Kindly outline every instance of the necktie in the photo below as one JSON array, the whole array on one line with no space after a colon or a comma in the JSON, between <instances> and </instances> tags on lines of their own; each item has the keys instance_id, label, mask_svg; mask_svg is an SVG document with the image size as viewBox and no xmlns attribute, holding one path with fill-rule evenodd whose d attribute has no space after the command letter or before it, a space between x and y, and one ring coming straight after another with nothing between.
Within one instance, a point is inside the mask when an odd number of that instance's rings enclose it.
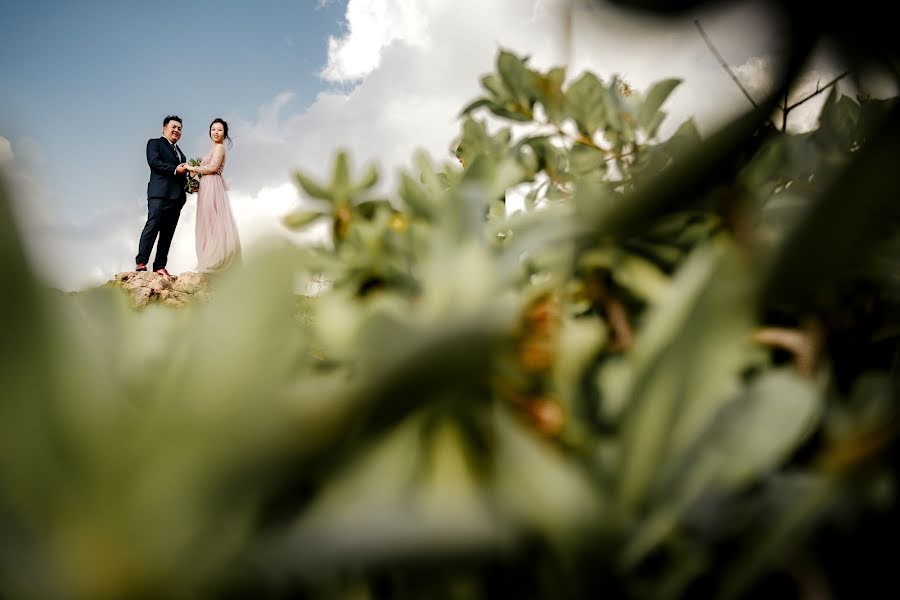
<instances>
[{"instance_id":1,"label":"necktie","mask_svg":"<svg viewBox=\"0 0 900 600\"><path fill-rule=\"evenodd\" d=\"M174 152L179 163L181 162L181 156L175 144L170 145L172 146L173 152Z\"/></svg>"}]
</instances>

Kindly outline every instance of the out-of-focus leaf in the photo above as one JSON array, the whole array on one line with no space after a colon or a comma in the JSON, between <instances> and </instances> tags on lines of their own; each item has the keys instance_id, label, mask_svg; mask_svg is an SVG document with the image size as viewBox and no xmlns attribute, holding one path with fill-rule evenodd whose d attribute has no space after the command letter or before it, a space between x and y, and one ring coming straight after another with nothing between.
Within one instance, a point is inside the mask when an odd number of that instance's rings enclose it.
<instances>
[{"instance_id":1,"label":"out-of-focus leaf","mask_svg":"<svg viewBox=\"0 0 900 600\"><path fill-rule=\"evenodd\" d=\"M608 270L615 282L643 301L651 303L659 301L669 289L670 282L667 276L663 273L652 263L634 254L611 247L594 249L583 254L580 262L583 267Z\"/></svg>"},{"instance_id":2,"label":"out-of-focus leaf","mask_svg":"<svg viewBox=\"0 0 900 600\"><path fill-rule=\"evenodd\" d=\"M350 186L349 159L346 152L340 150L336 156L332 179L332 187L339 196L345 194L349 190ZM339 198L345 201L348 198Z\"/></svg>"},{"instance_id":3,"label":"out-of-focus leaf","mask_svg":"<svg viewBox=\"0 0 900 600\"><path fill-rule=\"evenodd\" d=\"M287 215L282 219L282 223L289 229L301 229L319 219L328 216L323 213L316 211L297 211Z\"/></svg>"},{"instance_id":4,"label":"out-of-focus leaf","mask_svg":"<svg viewBox=\"0 0 900 600\"><path fill-rule=\"evenodd\" d=\"M564 118L566 97L562 89L566 74L565 68L560 67L551 69L545 76L540 77L538 85L538 100L543 106L548 119L551 123L560 124Z\"/></svg>"},{"instance_id":5,"label":"out-of-focus leaf","mask_svg":"<svg viewBox=\"0 0 900 600\"><path fill-rule=\"evenodd\" d=\"M823 400L819 391L812 382L794 373L783 371L767 371L720 409L715 419L708 424L704 433L693 440L691 449L681 455L681 463L674 465L660 482L661 495L656 513L649 518L628 545L623 560L632 564L642 559L684 520L686 512L704 496L724 498L775 469L808 435L822 411Z\"/></svg>"},{"instance_id":6,"label":"out-of-focus leaf","mask_svg":"<svg viewBox=\"0 0 900 600\"><path fill-rule=\"evenodd\" d=\"M311 197L318 199L333 201L333 196L331 192L300 171L299 170L294 172L295 179L299 186Z\"/></svg>"},{"instance_id":7,"label":"out-of-focus leaf","mask_svg":"<svg viewBox=\"0 0 900 600\"><path fill-rule=\"evenodd\" d=\"M707 456L694 456L696 463L684 466L695 473L703 470L698 465L713 468L712 484L730 490L740 488L776 467L808 436L821 414L824 404L821 392L813 382L789 370L771 370L760 375L746 389L721 410L716 420L711 423L705 437L698 437L695 442L697 451Z\"/></svg>"},{"instance_id":8,"label":"out-of-focus leaf","mask_svg":"<svg viewBox=\"0 0 900 600\"><path fill-rule=\"evenodd\" d=\"M457 427L445 421L429 438L423 437L423 415L418 414L401 422L364 455L338 472L309 509L267 553L289 570L307 572L344 566L376 565L390 559L435 559L457 552L496 551L508 544L512 533L504 522L498 519L472 470Z\"/></svg>"},{"instance_id":9,"label":"out-of-focus leaf","mask_svg":"<svg viewBox=\"0 0 900 600\"><path fill-rule=\"evenodd\" d=\"M418 183L405 172L400 175L399 193L402 198L413 215L428 218L432 217L434 210L425 192Z\"/></svg>"},{"instance_id":10,"label":"out-of-focus leaf","mask_svg":"<svg viewBox=\"0 0 900 600\"><path fill-rule=\"evenodd\" d=\"M609 498L593 484L587 473L571 462L565 460L564 455L526 431L508 415L498 410L495 416L497 454L495 468L498 499L505 512L527 528L542 531L558 540L578 538L596 524L598 518L609 508Z\"/></svg>"},{"instance_id":11,"label":"out-of-focus leaf","mask_svg":"<svg viewBox=\"0 0 900 600\"><path fill-rule=\"evenodd\" d=\"M806 215L788 236L771 263L762 294L763 305L810 306L821 293L832 288L840 278L848 273L855 261L883 237L885 224L900 221L900 210L892 184L893 161L900 153L900 110L895 109L879 131L864 148L854 154L855 158L835 183L812 203Z\"/></svg>"},{"instance_id":12,"label":"out-of-focus leaf","mask_svg":"<svg viewBox=\"0 0 900 600\"><path fill-rule=\"evenodd\" d=\"M660 108L674 90L682 81L679 79L667 79L654 83L648 92L639 110L637 117L637 125L651 131L651 125ZM658 128L658 122L654 125Z\"/></svg>"},{"instance_id":13,"label":"out-of-focus leaf","mask_svg":"<svg viewBox=\"0 0 900 600\"><path fill-rule=\"evenodd\" d=\"M604 152L598 148L579 143L576 143L569 152L569 172L574 176L579 177L589 175L599 177L605 174L606 170L606 156Z\"/></svg>"},{"instance_id":14,"label":"out-of-focus leaf","mask_svg":"<svg viewBox=\"0 0 900 600\"><path fill-rule=\"evenodd\" d=\"M623 362L614 363L607 367L609 385L604 390L604 406L611 416L623 411L623 460L617 493L619 505L628 512L636 510L645 503L657 477L669 465L677 463L725 402L729 388L734 385L746 353L747 339L752 323L751 289L747 285L746 267L736 249L720 238L696 250L674 277L668 294L652 307L632 350Z\"/></svg>"},{"instance_id":15,"label":"out-of-focus leaf","mask_svg":"<svg viewBox=\"0 0 900 600\"><path fill-rule=\"evenodd\" d=\"M355 188L358 190L366 190L370 189L376 185L379 179L378 167L372 164L365 172L360 180L356 183Z\"/></svg>"},{"instance_id":16,"label":"out-of-focus leaf","mask_svg":"<svg viewBox=\"0 0 900 600\"><path fill-rule=\"evenodd\" d=\"M512 91L516 102L522 110L529 113L526 117L530 118L530 112L533 107L536 96L536 76L526 65L524 60L507 51L501 51L498 56L497 67L506 88Z\"/></svg>"},{"instance_id":17,"label":"out-of-focus leaf","mask_svg":"<svg viewBox=\"0 0 900 600\"><path fill-rule=\"evenodd\" d=\"M479 98L468 105L460 112L460 116L468 116L470 113L483 106L490 106L494 104L490 99L484 98Z\"/></svg>"},{"instance_id":18,"label":"out-of-focus leaf","mask_svg":"<svg viewBox=\"0 0 900 600\"><path fill-rule=\"evenodd\" d=\"M607 117L607 111L605 98L606 90L600 80L594 75L590 73L585 73L569 86L566 92L566 113L574 119L581 133L590 139L597 130L605 125Z\"/></svg>"},{"instance_id":19,"label":"out-of-focus leaf","mask_svg":"<svg viewBox=\"0 0 900 600\"><path fill-rule=\"evenodd\" d=\"M617 201L600 204L591 201L591 196L596 193L596 188L585 185L576 196L576 204L580 215L579 220L598 234L618 237L631 235L649 226L651 222L661 217L696 204L701 197L720 178L732 178L738 167L739 154L748 147L757 143L750 135L764 118L764 114L757 110L737 119L717 133L704 144L681 156L676 157L675 164L631 194Z\"/></svg>"},{"instance_id":20,"label":"out-of-focus leaf","mask_svg":"<svg viewBox=\"0 0 900 600\"><path fill-rule=\"evenodd\" d=\"M723 584L719 594L721 598L728 600L744 597L748 588L761 573L783 557L784 552L796 547L797 542L808 536L811 530L839 501L839 491L833 481L807 473L794 473L787 477L774 480L769 486L775 488L768 495L777 501L770 514L765 514L753 536L748 535L748 546L735 563L723 575Z\"/></svg>"}]
</instances>

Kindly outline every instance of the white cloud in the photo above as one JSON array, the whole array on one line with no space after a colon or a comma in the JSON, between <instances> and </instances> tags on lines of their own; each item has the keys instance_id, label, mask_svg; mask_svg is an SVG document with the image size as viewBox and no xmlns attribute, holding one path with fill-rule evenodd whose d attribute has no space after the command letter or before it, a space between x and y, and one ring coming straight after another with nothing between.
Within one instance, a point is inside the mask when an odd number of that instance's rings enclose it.
<instances>
[{"instance_id":1,"label":"white cloud","mask_svg":"<svg viewBox=\"0 0 900 600\"><path fill-rule=\"evenodd\" d=\"M346 13L347 33L341 38L330 37L328 44L328 64L321 73L325 80L337 82L359 79L369 74L379 65L383 50L393 42L422 46L428 41L428 19L417 7L418 0L349 0Z\"/></svg>"},{"instance_id":2,"label":"white cloud","mask_svg":"<svg viewBox=\"0 0 900 600\"><path fill-rule=\"evenodd\" d=\"M0 136L0 165L2 165L13 160L13 154L11 144L7 138Z\"/></svg>"}]
</instances>

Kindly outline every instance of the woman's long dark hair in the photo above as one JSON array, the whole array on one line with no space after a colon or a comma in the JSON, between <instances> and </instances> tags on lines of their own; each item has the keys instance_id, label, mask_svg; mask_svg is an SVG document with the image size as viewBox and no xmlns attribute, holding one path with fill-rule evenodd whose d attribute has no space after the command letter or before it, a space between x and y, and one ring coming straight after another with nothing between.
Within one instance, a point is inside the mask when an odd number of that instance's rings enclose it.
<instances>
[{"instance_id":1,"label":"woman's long dark hair","mask_svg":"<svg viewBox=\"0 0 900 600\"><path fill-rule=\"evenodd\" d=\"M218 123L222 124L224 131L224 139L228 140L229 144L228 148L231 149L233 143L229 135L229 130L227 122L220 118L215 118L211 123L209 127L210 135L211 138L211 129L214 124Z\"/></svg>"}]
</instances>

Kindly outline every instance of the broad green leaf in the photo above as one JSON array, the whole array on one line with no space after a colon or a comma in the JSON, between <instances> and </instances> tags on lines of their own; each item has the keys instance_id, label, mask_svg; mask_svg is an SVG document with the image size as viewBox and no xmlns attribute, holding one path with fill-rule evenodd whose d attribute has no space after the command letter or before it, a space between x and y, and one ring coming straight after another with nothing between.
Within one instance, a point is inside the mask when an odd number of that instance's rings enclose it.
<instances>
[{"instance_id":1,"label":"broad green leaf","mask_svg":"<svg viewBox=\"0 0 900 600\"><path fill-rule=\"evenodd\" d=\"M814 382L790 370L780 369L767 371L756 378L740 396L722 410L710 432L711 439L697 439L704 452L714 453L723 460L714 479L716 484L730 489L744 486L777 466L806 439L820 417L824 404L824 398Z\"/></svg>"},{"instance_id":2,"label":"broad green leaf","mask_svg":"<svg viewBox=\"0 0 900 600\"><path fill-rule=\"evenodd\" d=\"M660 109L668 97L681 82L681 79L666 79L653 84L640 107L637 118L637 124L645 129L649 132L654 131L659 124L654 122Z\"/></svg>"},{"instance_id":3,"label":"broad green leaf","mask_svg":"<svg viewBox=\"0 0 900 600\"><path fill-rule=\"evenodd\" d=\"M577 462L570 461L557 449L536 437L499 408L495 413L495 422L498 469L495 477L498 500L506 513L522 524L551 536L570 536L593 524L609 505L609 498L595 485Z\"/></svg>"},{"instance_id":4,"label":"broad green leaf","mask_svg":"<svg viewBox=\"0 0 900 600\"><path fill-rule=\"evenodd\" d=\"M490 74L481 79L482 86L493 96L489 99L497 103L502 104L509 102L512 98L509 90L505 85L500 75L494 74Z\"/></svg>"},{"instance_id":5,"label":"broad green leaf","mask_svg":"<svg viewBox=\"0 0 900 600\"><path fill-rule=\"evenodd\" d=\"M605 399L616 412L623 410L623 464L619 478L618 503L629 513L644 505L656 481L694 442L726 400L729 389L735 383L747 350L752 321L752 289L748 287L746 270L737 251L726 239L719 239L697 249L675 276L667 293L653 306L625 361L610 365L616 386L605 391Z\"/></svg>"},{"instance_id":6,"label":"broad green leaf","mask_svg":"<svg viewBox=\"0 0 900 600\"><path fill-rule=\"evenodd\" d=\"M667 115L668 114L661 110L656 112L654 116L650 120L645 127L648 139L655 139L658 133L659 128Z\"/></svg>"},{"instance_id":7,"label":"broad green leaf","mask_svg":"<svg viewBox=\"0 0 900 600\"><path fill-rule=\"evenodd\" d=\"M561 124L565 116L565 108L566 96L562 89L566 74L565 68L558 67L550 70L545 76L539 76L538 83L538 92L537 99L543 107L549 121L557 125Z\"/></svg>"},{"instance_id":8,"label":"broad green leaf","mask_svg":"<svg viewBox=\"0 0 900 600\"><path fill-rule=\"evenodd\" d=\"M840 94L835 85L830 93L823 107L819 117L820 126L811 134L824 150L837 156L846 155L858 140L860 132L858 128L861 112L859 104L847 96Z\"/></svg>"},{"instance_id":9,"label":"broad green leaf","mask_svg":"<svg viewBox=\"0 0 900 600\"><path fill-rule=\"evenodd\" d=\"M633 141L634 130L635 124L631 116L627 105L620 94L618 79L614 77L607 86L603 88L601 97L604 104L607 129L605 133L615 147L620 148L623 144Z\"/></svg>"},{"instance_id":10,"label":"broad green leaf","mask_svg":"<svg viewBox=\"0 0 900 600\"><path fill-rule=\"evenodd\" d=\"M605 153L598 148L579 143L577 143L570 149L568 160L569 161L568 168L570 174L576 177L590 175L601 176L606 173L607 164L606 161L607 157Z\"/></svg>"},{"instance_id":11,"label":"broad green leaf","mask_svg":"<svg viewBox=\"0 0 900 600\"><path fill-rule=\"evenodd\" d=\"M693 119L689 119L682 124L669 139L664 142L663 146L668 153L677 159L679 159L691 152L695 151L700 143L701 139L699 132Z\"/></svg>"},{"instance_id":12,"label":"broad green leaf","mask_svg":"<svg viewBox=\"0 0 900 600\"><path fill-rule=\"evenodd\" d=\"M497 60L498 71L506 88L512 91L516 103L530 113L537 95L535 83L536 76L525 64L524 60L507 51L501 51Z\"/></svg>"},{"instance_id":13,"label":"broad green leaf","mask_svg":"<svg viewBox=\"0 0 900 600\"><path fill-rule=\"evenodd\" d=\"M585 73L567 88L566 95L566 111L575 121L581 133L590 139L597 130L605 127L607 118L606 99L605 101L606 91L603 85L597 77L590 73Z\"/></svg>"}]
</instances>

